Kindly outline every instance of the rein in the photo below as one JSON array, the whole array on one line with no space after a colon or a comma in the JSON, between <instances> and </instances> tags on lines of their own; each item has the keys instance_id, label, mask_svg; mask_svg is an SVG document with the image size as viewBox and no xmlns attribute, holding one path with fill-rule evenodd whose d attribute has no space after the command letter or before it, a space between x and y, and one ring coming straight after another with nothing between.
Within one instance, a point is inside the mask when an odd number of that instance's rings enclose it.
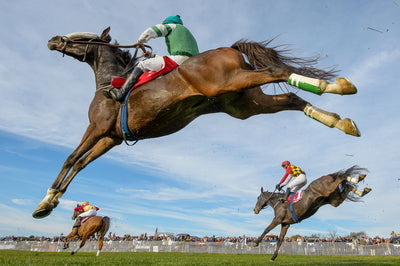
<instances>
[{"instance_id":1,"label":"rein","mask_svg":"<svg viewBox=\"0 0 400 266\"><path fill-rule=\"evenodd\" d=\"M135 45L119 45L107 43L106 42L92 41L97 39L99 38L95 38L88 41L80 40L72 40L68 37L63 35L62 40L66 41L63 49L64 51L68 42L72 43L81 44L85 44L89 45L91 44L96 45L100 45L118 48L138 48L142 49L143 53L146 53L145 47L152 51L152 47L148 45L143 44Z\"/></svg>"},{"instance_id":2,"label":"rein","mask_svg":"<svg viewBox=\"0 0 400 266\"><path fill-rule=\"evenodd\" d=\"M267 204L268 202L272 197L277 189L275 187L275 189L266 200ZM268 206L268 204L262 208L260 209L262 209ZM275 208L277 204L276 204L271 208ZM264 194L265 193L260 194L264 197L265 197ZM279 201L278 202L279 204Z\"/></svg>"}]
</instances>

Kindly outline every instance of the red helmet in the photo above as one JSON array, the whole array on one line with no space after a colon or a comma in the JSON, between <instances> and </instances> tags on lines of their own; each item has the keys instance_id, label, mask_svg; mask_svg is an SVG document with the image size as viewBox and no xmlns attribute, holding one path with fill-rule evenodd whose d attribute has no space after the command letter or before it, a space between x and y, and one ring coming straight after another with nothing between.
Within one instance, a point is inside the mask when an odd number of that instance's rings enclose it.
<instances>
[{"instance_id":1,"label":"red helmet","mask_svg":"<svg viewBox=\"0 0 400 266\"><path fill-rule=\"evenodd\" d=\"M282 167L286 165L290 165L290 162L289 161L285 161L282 163Z\"/></svg>"}]
</instances>

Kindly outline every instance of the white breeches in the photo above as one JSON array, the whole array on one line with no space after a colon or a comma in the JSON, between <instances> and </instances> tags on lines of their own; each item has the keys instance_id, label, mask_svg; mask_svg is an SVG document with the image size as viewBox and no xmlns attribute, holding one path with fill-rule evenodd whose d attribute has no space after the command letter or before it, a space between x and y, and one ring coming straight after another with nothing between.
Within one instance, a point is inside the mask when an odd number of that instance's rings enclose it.
<instances>
[{"instance_id":1,"label":"white breeches","mask_svg":"<svg viewBox=\"0 0 400 266\"><path fill-rule=\"evenodd\" d=\"M163 57L164 56L158 56L158 55L153 58L150 58L139 62L137 66L143 70L143 72L154 71L158 71L164 68L165 64ZM178 55L170 55L172 56L167 56L179 65L183 63L185 60L189 58L188 56Z\"/></svg>"},{"instance_id":2,"label":"white breeches","mask_svg":"<svg viewBox=\"0 0 400 266\"><path fill-rule=\"evenodd\" d=\"M93 209L89 210L79 215L79 216L83 218L85 217L96 216L97 214L97 213L96 209Z\"/></svg>"},{"instance_id":3,"label":"white breeches","mask_svg":"<svg viewBox=\"0 0 400 266\"><path fill-rule=\"evenodd\" d=\"M300 175L294 178L287 186L287 188L290 188L291 192L296 192L307 183L306 175L304 174L300 174Z\"/></svg>"}]
</instances>

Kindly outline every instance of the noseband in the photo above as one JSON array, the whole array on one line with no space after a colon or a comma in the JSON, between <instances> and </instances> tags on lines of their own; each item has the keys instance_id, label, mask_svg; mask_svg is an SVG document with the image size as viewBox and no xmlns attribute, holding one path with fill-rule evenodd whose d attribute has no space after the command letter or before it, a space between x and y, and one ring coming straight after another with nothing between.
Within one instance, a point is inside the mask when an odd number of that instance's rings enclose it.
<instances>
[{"instance_id":1,"label":"noseband","mask_svg":"<svg viewBox=\"0 0 400 266\"><path fill-rule=\"evenodd\" d=\"M270 194L270 195L267 199L266 196L265 196L263 191L263 194L262 192L260 196L264 199L265 199L266 204L264 204L266 205L259 210L263 209L268 206L268 203L269 201L275 193L276 189ZM274 208L275 208L277 204L278 202L279 204L279 200L274 206L271 207Z\"/></svg>"},{"instance_id":2,"label":"noseband","mask_svg":"<svg viewBox=\"0 0 400 266\"><path fill-rule=\"evenodd\" d=\"M87 38L82 38L75 40L73 40L66 36L62 36L61 39L62 42L64 42L64 45L61 51L63 54L63 58L65 55L65 50L68 43L85 44L86 44L85 53L83 59L82 59L84 63L86 60L87 52L90 44L94 43L93 41L101 40L98 37L87 40ZM99 42L94 42L97 44L103 44L105 43Z\"/></svg>"},{"instance_id":3,"label":"noseband","mask_svg":"<svg viewBox=\"0 0 400 266\"><path fill-rule=\"evenodd\" d=\"M98 36L94 38L87 40L89 38L80 38L76 40L73 40L67 36L62 36L60 41L64 42L64 46L61 50L64 58L65 54L65 50L68 43L82 44L86 44L85 53L83 58L83 62L85 62L88 49L88 48L90 44L95 45L100 45L118 48L136 48L134 55L131 59L136 61L136 60L142 57L149 57L149 56L146 50L147 48L150 52L150 56L153 52L153 50L151 46L143 44L135 45L123 45L111 44L107 42L102 42L100 38ZM137 53L139 49L141 49L143 53L141 57L137 57Z\"/></svg>"}]
</instances>

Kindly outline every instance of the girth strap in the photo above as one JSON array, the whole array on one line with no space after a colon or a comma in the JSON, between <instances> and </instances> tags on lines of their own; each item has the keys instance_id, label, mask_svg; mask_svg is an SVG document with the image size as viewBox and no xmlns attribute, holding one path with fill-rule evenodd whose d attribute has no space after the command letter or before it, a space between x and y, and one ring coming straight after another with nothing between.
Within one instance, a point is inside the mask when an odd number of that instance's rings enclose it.
<instances>
[{"instance_id":1,"label":"girth strap","mask_svg":"<svg viewBox=\"0 0 400 266\"><path fill-rule=\"evenodd\" d=\"M121 106L120 121L120 127L124 141L128 146L132 146L137 143L139 139L134 136L129 130L127 123L127 107L126 109L127 100L131 91L130 89L126 95L124 100ZM129 144L128 141L134 141L134 143L133 144Z\"/></svg>"},{"instance_id":2,"label":"girth strap","mask_svg":"<svg viewBox=\"0 0 400 266\"><path fill-rule=\"evenodd\" d=\"M293 219L297 224L299 221L294 212L293 205L293 200L296 193L293 193L293 194L290 199L290 209L292 216Z\"/></svg>"}]
</instances>

